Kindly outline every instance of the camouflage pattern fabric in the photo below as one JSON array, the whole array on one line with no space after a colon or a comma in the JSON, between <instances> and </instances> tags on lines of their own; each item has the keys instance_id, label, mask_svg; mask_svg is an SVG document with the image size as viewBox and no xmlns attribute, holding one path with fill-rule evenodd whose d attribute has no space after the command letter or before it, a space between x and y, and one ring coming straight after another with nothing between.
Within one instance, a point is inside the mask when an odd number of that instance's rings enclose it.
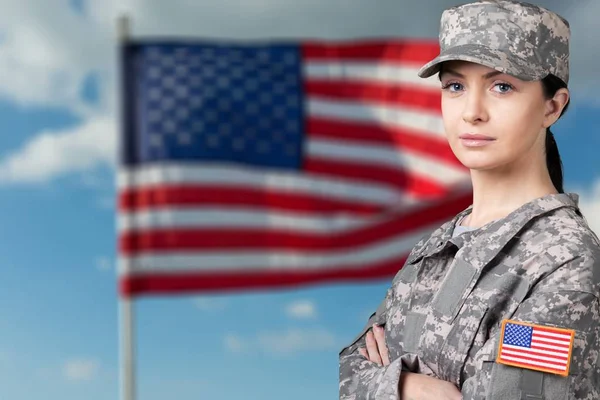
<instances>
[{"instance_id":1,"label":"camouflage pattern fabric","mask_svg":"<svg viewBox=\"0 0 600 400\"><path fill-rule=\"evenodd\" d=\"M441 63L451 60L462 60L481 64L526 81L539 80L550 74L554 75L568 83L569 77L569 48L570 30L569 23L556 13L532 4L507 0L485 0L446 9L442 14L439 37L440 49L439 56L422 67L418 74L422 77L429 77L439 72Z\"/></svg>"},{"instance_id":2,"label":"camouflage pattern fabric","mask_svg":"<svg viewBox=\"0 0 600 400\"><path fill-rule=\"evenodd\" d=\"M339 353L339 398L346 400L400 400L398 384L402 371L421 373L454 383L461 391L465 400L506 400L510 399L581 400L600 399L600 240L589 227L578 207L579 196L573 193L547 195L526 203L505 217L491 222L477 229L452 237L455 224L472 210L470 206L415 245L403 267L395 277L383 300L356 339ZM505 319L576 330L569 377L503 365L495 362L501 323ZM385 367L369 361L357 352L359 347L366 347L365 334L374 322L383 325L391 363ZM527 393L535 386L540 393Z\"/></svg>"}]
</instances>

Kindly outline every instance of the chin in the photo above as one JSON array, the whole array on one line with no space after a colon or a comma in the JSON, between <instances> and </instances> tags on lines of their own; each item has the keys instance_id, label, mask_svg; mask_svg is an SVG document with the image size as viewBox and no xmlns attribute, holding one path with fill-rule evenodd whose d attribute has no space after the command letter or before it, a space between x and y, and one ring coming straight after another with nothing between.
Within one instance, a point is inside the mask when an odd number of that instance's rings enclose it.
<instances>
[{"instance_id":1,"label":"chin","mask_svg":"<svg viewBox=\"0 0 600 400\"><path fill-rule=\"evenodd\" d=\"M491 160L483 154L477 157L462 155L461 157L457 157L462 164L467 168L474 170L489 170L497 167L499 163L495 160Z\"/></svg>"}]
</instances>

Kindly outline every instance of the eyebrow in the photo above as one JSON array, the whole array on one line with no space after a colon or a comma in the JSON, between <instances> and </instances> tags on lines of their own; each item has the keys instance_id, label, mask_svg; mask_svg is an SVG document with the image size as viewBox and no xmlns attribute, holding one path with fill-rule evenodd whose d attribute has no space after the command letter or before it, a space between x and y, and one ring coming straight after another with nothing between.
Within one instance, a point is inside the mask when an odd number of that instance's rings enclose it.
<instances>
[{"instance_id":1,"label":"eyebrow","mask_svg":"<svg viewBox=\"0 0 600 400\"><path fill-rule=\"evenodd\" d=\"M447 73L456 76L460 78L465 78L465 76L451 69L444 69L440 77L445 73ZM503 72L497 71L492 71L481 76L485 79L489 79L495 76L503 74Z\"/></svg>"}]
</instances>

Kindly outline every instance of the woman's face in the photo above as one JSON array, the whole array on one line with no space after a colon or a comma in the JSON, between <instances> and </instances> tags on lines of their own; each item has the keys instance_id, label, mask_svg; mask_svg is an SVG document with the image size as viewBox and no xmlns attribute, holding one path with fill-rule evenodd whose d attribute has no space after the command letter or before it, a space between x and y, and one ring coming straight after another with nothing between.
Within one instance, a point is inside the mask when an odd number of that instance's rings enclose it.
<instances>
[{"instance_id":1,"label":"woman's face","mask_svg":"<svg viewBox=\"0 0 600 400\"><path fill-rule=\"evenodd\" d=\"M544 150L545 128L547 124L547 101L544 97L541 81L526 82L479 64L460 61L445 62L440 76L442 89L442 112L447 138L456 157L468 168L478 170L503 169L540 155ZM478 139L479 134L484 140Z\"/></svg>"}]
</instances>

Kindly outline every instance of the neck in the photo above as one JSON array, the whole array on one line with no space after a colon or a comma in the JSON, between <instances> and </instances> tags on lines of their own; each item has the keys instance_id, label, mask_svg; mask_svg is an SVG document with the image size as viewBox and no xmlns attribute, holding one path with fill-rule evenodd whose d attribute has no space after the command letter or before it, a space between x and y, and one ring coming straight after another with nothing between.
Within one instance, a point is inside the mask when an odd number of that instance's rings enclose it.
<instances>
[{"instance_id":1,"label":"neck","mask_svg":"<svg viewBox=\"0 0 600 400\"><path fill-rule=\"evenodd\" d=\"M493 221L504 217L523 205L535 199L549 194L558 193L551 180L544 162L534 157L531 157L504 167L488 170L471 170L471 175L473 190L473 206L471 214L467 216L462 225L473 227L479 227Z\"/></svg>"}]
</instances>

